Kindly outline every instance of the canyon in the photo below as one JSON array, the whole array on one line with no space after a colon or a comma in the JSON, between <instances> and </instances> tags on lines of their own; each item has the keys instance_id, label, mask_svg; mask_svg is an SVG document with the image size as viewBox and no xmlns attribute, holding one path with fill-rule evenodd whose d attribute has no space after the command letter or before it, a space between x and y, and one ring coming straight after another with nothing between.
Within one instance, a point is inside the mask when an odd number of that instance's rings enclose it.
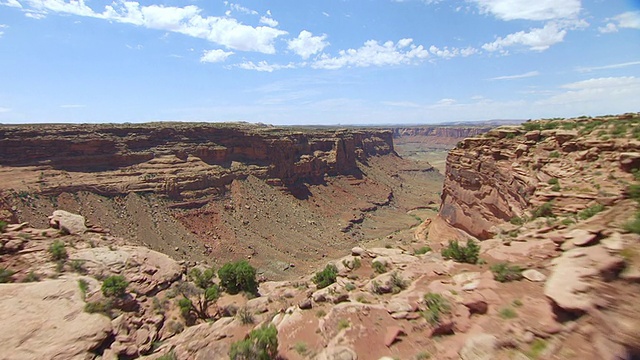
<instances>
[{"instance_id":1,"label":"canyon","mask_svg":"<svg viewBox=\"0 0 640 360\"><path fill-rule=\"evenodd\" d=\"M276 327L279 357L289 359L633 359L640 355L640 311L635 300L640 292L640 231L637 226L640 113L616 116L535 121L512 126L441 128L428 126L384 129L277 128L245 124L157 124L2 126L0 175L2 220L8 223L1 236L0 260L12 284L0 284L0 307L2 313L0 350L17 358L67 358L227 359L232 345L265 323ZM176 293L192 280L192 272L243 258L258 269L259 296L222 294L209 321L188 322L180 313ZM124 303L110 316L82 311L86 304L104 301L100 288L108 275L122 275L129 283ZM335 282L320 288L314 273L328 265L336 268ZM54 243L65 244L69 260L62 264L52 261L48 251ZM432 150L447 156L444 175L424 160ZM46 339L60 334L59 326L64 326L64 333L54 345ZM19 301L35 311L13 311ZM450 251L454 240L459 241L462 254ZM476 258L464 255L477 243ZM9 331L17 323L24 324L20 332Z\"/></svg>"}]
</instances>

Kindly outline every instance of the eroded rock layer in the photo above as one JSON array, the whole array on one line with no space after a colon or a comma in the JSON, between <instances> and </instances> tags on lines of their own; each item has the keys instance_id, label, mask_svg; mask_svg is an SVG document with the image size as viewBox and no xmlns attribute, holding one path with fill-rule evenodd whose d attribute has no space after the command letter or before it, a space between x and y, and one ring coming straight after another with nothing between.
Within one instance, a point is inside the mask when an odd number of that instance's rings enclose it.
<instances>
[{"instance_id":1,"label":"eroded rock layer","mask_svg":"<svg viewBox=\"0 0 640 360\"><path fill-rule=\"evenodd\" d=\"M85 190L106 195L125 194L131 192L152 192L166 194L176 198L192 198L212 191L217 187L228 184L235 179L251 175L290 187L300 181L321 182L325 175L358 175L357 161L366 162L367 157L394 153L391 131L381 130L294 130L244 124L177 124L154 123L149 124L54 125L6 126L0 127L0 164L4 167L20 167L38 171L40 169L55 169L34 180L20 178L9 188L37 187L40 193L55 194Z\"/></svg>"}]
</instances>

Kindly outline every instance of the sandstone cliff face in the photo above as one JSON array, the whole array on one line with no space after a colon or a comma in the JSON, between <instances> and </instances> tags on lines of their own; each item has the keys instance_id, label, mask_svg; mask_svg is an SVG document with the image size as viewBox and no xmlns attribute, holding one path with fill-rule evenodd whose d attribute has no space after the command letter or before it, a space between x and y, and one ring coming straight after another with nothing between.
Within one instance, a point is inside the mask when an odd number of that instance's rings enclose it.
<instances>
[{"instance_id":1,"label":"sandstone cliff face","mask_svg":"<svg viewBox=\"0 0 640 360\"><path fill-rule=\"evenodd\" d=\"M424 136L446 138L457 138L462 139L470 137L474 137L490 130L493 127L487 126L475 126L471 127L459 126L418 126L414 127L400 127L392 129L394 138Z\"/></svg>"},{"instance_id":2,"label":"sandstone cliff face","mask_svg":"<svg viewBox=\"0 0 640 360\"><path fill-rule=\"evenodd\" d=\"M383 130L330 130L320 131L284 129L243 124L157 124L99 125L56 125L6 126L0 127L0 166L15 168L19 167L40 170L55 170L44 174L33 185L42 193L52 194L85 190L110 195L127 193L131 191L165 193L179 198L199 195L209 189L228 184L234 179L251 175L290 187L299 181L318 182L326 175L352 175L358 173L357 161L365 162L369 156L393 154L392 132ZM72 176L75 181L65 181Z\"/></svg>"},{"instance_id":3,"label":"sandstone cliff face","mask_svg":"<svg viewBox=\"0 0 640 360\"><path fill-rule=\"evenodd\" d=\"M571 119L553 123L537 123L497 128L479 137L467 138L449 153L442 195L442 203L439 215L448 223L480 239L487 239L496 234L496 226L516 217L533 216L532 212L536 207L553 200L553 210L559 214L571 215L597 202L604 204L620 196L625 191L622 183L611 180L627 176L640 150L640 142L630 135L636 125L624 119L608 118L596 120Z\"/></svg>"}]
</instances>

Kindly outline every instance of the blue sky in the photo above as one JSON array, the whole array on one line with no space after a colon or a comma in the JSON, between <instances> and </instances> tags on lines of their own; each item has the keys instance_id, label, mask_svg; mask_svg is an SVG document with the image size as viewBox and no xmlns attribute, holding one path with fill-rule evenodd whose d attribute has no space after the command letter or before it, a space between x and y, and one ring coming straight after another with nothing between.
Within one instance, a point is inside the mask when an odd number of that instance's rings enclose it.
<instances>
[{"instance_id":1,"label":"blue sky","mask_svg":"<svg viewBox=\"0 0 640 360\"><path fill-rule=\"evenodd\" d=\"M0 0L0 123L72 122L243 121L277 124L384 124L579 116L640 111L640 0L363 0L263 1L171 0Z\"/></svg>"}]
</instances>

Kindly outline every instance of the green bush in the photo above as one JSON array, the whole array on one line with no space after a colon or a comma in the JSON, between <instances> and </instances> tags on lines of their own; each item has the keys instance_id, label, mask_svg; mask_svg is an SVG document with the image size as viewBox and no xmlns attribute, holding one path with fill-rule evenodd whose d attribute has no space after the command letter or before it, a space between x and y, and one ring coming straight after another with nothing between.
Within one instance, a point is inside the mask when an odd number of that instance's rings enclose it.
<instances>
[{"instance_id":1,"label":"green bush","mask_svg":"<svg viewBox=\"0 0 640 360\"><path fill-rule=\"evenodd\" d=\"M15 272L11 270L4 268L0 268L0 283L9 283L13 282L12 276L16 273Z\"/></svg>"},{"instance_id":2,"label":"green bush","mask_svg":"<svg viewBox=\"0 0 640 360\"><path fill-rule=\"evenodd\" d=\"M441 253L443 257L449 259L453 259L458 262L474 264L478 263L480 248L478 244L472 240L468 240L466 246L461 246L456 239L448 242L448 247L442 249Z\"/></svg>"},{"instance_id":3,"label":"green bush","mask_svg":"<svg viewBox=\"0 0 640 360\"><path fill-rule=\"evenodd\" d=\"M500 317L504 319L512 319L518 317L518 315L515 310L509 307L507 307L500 309L499 312Z\"/></svg>"},{"instance_id":4,"label":"green bush","mask_svg":"<svg viewBox=\"0 0 640 360\"><path fill-rule=\"evenodd\" d=\"M256 269L251 266L246 260L237 261L237 262L228 263L222 266L218 271L218 278L219 276L221 286L230 294L236 294L242 291L246 292L252 295L258 295L258 285L256 279Z\"/></svg>"},{"instance_id":5,"label":"green bush","mask_svg":"<svg viewBox=\"0 0 640 360\"><path fill-rule=\"evenodd\" d=\"M229 354L231 360L271 360L277 358L277 349L278 347L277 328L272 324L251 331L246 339L233 343L231 346Z\"/></svg>"},{"instance_id":6,"label":"green bush","mask_svg":"<svg viewBox=\"0 0 640 360\"><path fill-rule=\"evenodd\" d=\"M189 273L189 278L194 284L200 288L205 289L212 285L213 281L212 280L216 277L214 268L209 268L202 271L197 268L193 268Z\"/></svg>"},{"instance_id":7,"label":"green bush","mask_svg":"<svg viewBox=\"0 0 640 360\"><path fill-rule=\"evenodd\" d=\"M430 251L433 250L428 246L424 246L414 251L415 255L420 255L425 254Z\"/></svg>"},{"instance_id":8,"label":"green bush","mask_svg":"<svg viewBox=\"0 0 640 360\"><path fill-rule=\"evenodd\" d=\"M640 184L631 184L633 185L629 185L626 192L629 198L637 201L640 202Z\"/></svg>"},{"instance_id":9,"label":"green bush","mask_svg":"<svg viewBox=\"0 0 640 360\"><path fill-rule=\"evenodd\" d=\"M338 271L336 266L332 264L328 264L323 271L317 272L312 280L316 285L318 289L324 288L332 284L336 281Z\"/></svg>"},{"instance_id":10,"label":"green bush","mask_svg":"<svg viewBox=\"0 0 640 360\"><path fill-rule=\"evenodd\" d=\"M561 188L559 184L556 184L552 186L551 189L553 191L558 192L562 189Z\"/></svg>"},{"instance_id":11,"label":"green bush","mask_svg":"<svg viewBox=\"0 0 640 360\"><path fill-rule=\"evenodd\" d=\"M444 297L440 294L432 293L428 293L424 295L424 300L427 310L422 313L423 317L432 325L436 325L440 323L441 315L449 313L451 307L449 301Z\"/></svg>"},{"instance_id":12,"label":"green bush","mask_svg":"<svg viewBox=\"0 0 640 360\"><path fill-rule=\"evenodd\" d=\"M62 241L58 240L55 240L50 246L48 250L51 256L52 260L57 261L65 261L68 257L67 251L66 250L65 245Z\"/></svg>"},{"instance_id":13,"label":"green bush","mask_svg":"<svg viewBox=\"0 0 640 360\"><path fill-rule=\"evenodd\" d=\"M605 206L601 204L597 204L583 210L578 213L578 217L582 220L585 220L604 210Z\"/></svg>"},{"instance_id":14,"label":"green bush","mask_svg":"<svg viewBox=\"0 0 640 360\"><path fill-rule=\"evenodd\" d=\"M535 218L544 217L556 217L553 213L553 203L554 202L550 201L543 204L534 210L532 215L533 215L534 220Z\"/></svg>"},{"instance_id":15,"label":"green bush","mask_svg":"<svg viewBox=\"0 0 640 360\"><path fill-rule=\"evenodd\" d=\"M494 276L495 280L502 282L508 282L522 279L522 273L523 269L516 265L511 265L507 263L500 263L493 265L490 269Z\"/></svg>"},{"instance_id":16,"label":"green bush","mask_svg":"<svg viewBox=\"0 0 640 360\"><path fill-rule=\"evenodd\" d=\"M85 312L90 313L99 313L109 317L111 317L112 306L113 306L111 301L107 300L103 301L91 302L86 303L84 308Z\"/></svg>"},{"instance_id":17,"label":"green bush","mask_svg":"<svg viewBox=\"0 0 640 360\"><path fill-rule=\"evenodd\" d=\"M541 124L538 122L534 122L528 121L521 124L524 130L526 131L541 130Z\"/></svg>"},{"instance_id":18,"label":"green bush","mask_svg":"<svg viewBox=\"0 0 640 360\"><path fill-rule=\"evenodd\" d=\"M408 284L408 282L403 279L402 278L398 273L399 272L395 271L391 274L391 278L392 292L394 294L396 294L403 290L407 288Z\"/></svg>"},{"instance_id":19,"label":"green bush","mask_svg":"<svg viewBox=\"0 0 640 360\"><path fill-rule=\"evenodd\" d=\"M636 212L636 214L634 220L632 220L624 224L623 227L626 231L631 232L636 234L640 234L640 212Z\"/></svg>"},{"instance_id":20,"label":"green bush","mask_svg":"<svg viewBox=\"0 0 640 360\"><path fill-rule=\"evenodd\" d=\"M32 269L22 280L23 283L33 282L37 282L41 279L40 278Z\"/></svg>"},{"instance_id":21,"label":"green bush","mask_svg":"<svg viewBox=\"0 0 640 360\"><path fill-rule=\"evenodd\" d=\"M255 320L252 313L251 312L248 308L244 307L240 309L239 309L236 315L239 319L242 324L245 325L249 324L253 324Z\"/></svg>"},{"instance_id":22,"label":"green bush","mask_svg":"<svg viewBox=\"0 0 640 360\"><path fill-rule=\"evenodd\" d=\"M559 152L554 150L555 151L552 151L549 155L550 158L558 158L560 157L560 153Z\"/></svg>"},{"instance_id":23,"label":"green bush","mask_svg":"<svg viewBox=\"0 0 640 360\"><path fill-rule=\"evenodd\" d=\"M511 218L509 222L514 225L523 225L525 223L525 219L521 218L517 216L515 216Z\"/></svg>"},{"instance_id":24,"label":"green bush","mask_svg":"<svg viewBox=\"0 0 640 360\"><path fill-rule=\"evenodd\" d=\"M0 233L5 232L5 231L7 227L8 223L4 221L0 221Z\"/></svg>"},{"instance_id":25,"label":"green bush","mask_svg":"<svg viewBox=\"0 0 640 360\"><path fill-rule=\"evenodd\" d=\"M559 180L556 178L550 178L547 183L550 185L554 185L559 184Z\"/></svg>"},{"instance_id":26,"label":"green bush","mask_svg":"<svg viewBox=\"0 0 640 360\"><path fill-rule=\"evenodd\" d=\"M102 292L105 297L112 298L112 297L119 298L123 297L126 293L126 289L129 284L122 275L118 275L114 276L110 276L105 279L101 287Z\"/></svg>"},{"instance_id":27,"label":"green bush","mask_svg":"<svg viewBox=\"0 0 640 360\"><path fill-rule=\"evenodd\" d=\"M372 262L372 267L376 273L381 274L385 273L387 270L387 265L379 261L374 261L376 262Z\"/></svg>"}]
</instances>

